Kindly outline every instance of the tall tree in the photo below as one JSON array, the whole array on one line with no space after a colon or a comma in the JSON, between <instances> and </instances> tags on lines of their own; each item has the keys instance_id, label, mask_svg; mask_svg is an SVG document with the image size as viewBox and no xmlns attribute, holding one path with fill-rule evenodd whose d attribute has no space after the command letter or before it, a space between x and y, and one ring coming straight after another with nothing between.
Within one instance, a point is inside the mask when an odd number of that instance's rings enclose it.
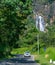
<instances>
[{"instance_id":1,"label":"tall tree","mask_svg":"<svg viewBox=\"0 0 55 65\"><path fill-rule=\"evenodd\" d=\"M31 12L31 8L32 10L31 5L31 0L30 1L28 0L8 0L10 1L6 0L1 0L0 3L0 53L1 51L0 55L3 55L1 54L6 55L8 53L9 54L13 47L18 45L16 44L17 40L19 40L19 35L23 30L24 29L25 29L26 20L28 16Z\"/></svg>"}]
</instances>

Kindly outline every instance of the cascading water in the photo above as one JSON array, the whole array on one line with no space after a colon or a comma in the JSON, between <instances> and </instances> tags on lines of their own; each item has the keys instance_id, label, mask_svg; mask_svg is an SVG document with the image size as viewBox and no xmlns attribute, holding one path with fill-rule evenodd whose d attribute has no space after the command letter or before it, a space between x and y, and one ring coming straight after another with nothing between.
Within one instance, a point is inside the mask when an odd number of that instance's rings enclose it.
<instances>
[{"instance_id":1,"label":"cascading water","mask_svg":"<svg viewBox=\"0 0 55 65\"><path fill-rule=\"evenodd\" d=\"M40 30L40 31L44 31L45 29L45 22L43 17L41 16L36 15L36 28Z\"/></svg>"}]
</instances>

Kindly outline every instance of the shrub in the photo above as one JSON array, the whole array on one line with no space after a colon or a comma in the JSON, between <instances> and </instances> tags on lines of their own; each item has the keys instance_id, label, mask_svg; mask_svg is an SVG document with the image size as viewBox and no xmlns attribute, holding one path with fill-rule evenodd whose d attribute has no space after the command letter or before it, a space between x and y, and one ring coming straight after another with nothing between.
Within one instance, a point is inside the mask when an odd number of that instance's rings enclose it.
<instances>
[{"instance_id":1,"label":"shrub","mask_svg":"<svg viewBox=\"0 0 55 65\"><path fill-rule=\"evenodd\" d=\"M55 48L53 47L49 47L48 49L47 47L46 53L49 54L49 59L55 60Z\"/></svg>"}]
</instances>

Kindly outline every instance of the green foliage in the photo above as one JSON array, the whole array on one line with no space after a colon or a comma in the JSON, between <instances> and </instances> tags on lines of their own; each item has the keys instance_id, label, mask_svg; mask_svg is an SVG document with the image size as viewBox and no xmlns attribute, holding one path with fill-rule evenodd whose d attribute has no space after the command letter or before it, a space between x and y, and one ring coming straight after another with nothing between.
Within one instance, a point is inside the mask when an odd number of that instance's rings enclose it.
<instances>
[{"instance_id":1,"label":"green foliage","mask_svg":"<svg viewBox=\"0 0 55 65\"><path fill-rule=\"evenodd\" d=\"M54 64L50 64L48 58L46 60L45 56L40 54L41 55L37 55L35 58L37 63L39 63L41 65L52 65Z\"/></svg>"},{"instance_id":2,"label":"green foliage","mask_svg":"<svg viewBox=\"0 0 55 65\"><path fill-rule=\"evenodd\" d=\"M55 37L55 24L53 22L53 24L47 27L48 31L47 36L48 34L48 40L50 41L48 41L51 46L51 43L54 47L55 42L54 44L55 40L54 41Z\"/></svg>"},{"instance_id":3,"label":"green foliage","mask_svg":"<svg viewBox=\"0 0 55 65\"><path fill-rule=\"evenodd\" d=\"M51 24L47 24L49 25L45 28L49 31L45 33L40 33L40 42L43 43L44 43L44 45L48 47L49 46L55 46L55 24L53 23Z\"/></svg>"},{"instance_id":4,"label":"green foliage","mask_svg":"<svg viewBox=\"0 0 55 65\"><path fill-rule=\"evenodd\" d=\"M10 54L10 51L15 47L19 47L20 43L19 42L18 46L16 42L19 40L19 35L23 32L25 28L26 22L28 15L32 12L31 9L32 9L31 6L31 0L30 1L28 0L24 1L26 0L8 0L10 1L6 0L1 0L0 3L0 57L1 55L5 55L8 54L6 55Z\"/></svg>"},{"instance_id":5,"label":"green foliage","mask_svg":"<svg viewBox=\"0 0 55 65\"><path fill-rule=\"evenodd\" d=\"M32 13L32 0L8 0L10 1L6 0L0 0L0 56L6 55L10 54L10 53L13 48L28 47L29 47L30 44L32 47L32 52L33 50L36 51L37 50L37 46L38 42L37 44L37 38L38 30L36 29L34 20L32 16L34 16L30 13ZM52 25L48 25L47 30L49 31L45 33L41 32L40 33L39 35L40 49L42 49L41 52L42 50L41 54L43 51L42 47L47 46L53 44L54 47L55 41L55 21ZM47 3L51 3L55 0L39 0L39 3L43 4Z\"/></svg>"},{"instance_id":6,"label":"green foliage","mask_svg":"<svg viewBox=\"0 0 55 65\"><path fill-rule=\"evenodd\" d=\"M21 43L21 46L25 46L23 47L28 46L34 44L35 41L36 43L37 35L38 31L37 30L35 27L34 20L32 18L28 17L26 25L26 30L22 33L24 34L20 35L18 43Z\"/></svg>"},{"instance_id":7,"label":"green foliage","mask_svg":"<svg viewBox=\"0 0 55 65\"><path fill-rule=\"evenodd\" d=\"M45 53L44 48L40 48L40 54L44 54Z\"/></svg>"},{"instance_id":8,"label":"green foliage","mask_svg":"<svg viewBox=\"0 0 55 65\"><path fill-rule=\"evenodd\" d=\"M55 60L55 51L54 53L55 49L54 47L49 47L48 49L47 47L46 53L49 54L49 59Z\"/></svg>"},{"instance_id":9,"label":"green foliage","mask_svg":"<svg viewBox=\"0 0 55 65\"><path fill-rule=\"evenodd\" d=\"M25 47L21 48L13 49L11 52L11 54L24 54L24 52L30 50L29 48Z\"/></svg>"}]
</instances>

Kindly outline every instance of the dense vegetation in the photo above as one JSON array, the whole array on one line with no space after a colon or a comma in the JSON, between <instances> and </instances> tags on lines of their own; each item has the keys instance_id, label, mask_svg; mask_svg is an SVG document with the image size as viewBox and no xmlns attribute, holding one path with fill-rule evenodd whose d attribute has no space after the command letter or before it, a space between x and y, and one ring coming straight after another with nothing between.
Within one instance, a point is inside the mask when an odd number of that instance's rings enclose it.
<instances>
[{"instance_id":1,"label":"dense vegetation","mask_svg":"<svg viewBox=\"0 0 55 65\"><path fill-rule=\"evenodd\" d=\"M23 48L28 47L28 48L33 47L31 48L33 52L34 51L37 51L37 43L38 45L37 40L37 36L39 32L36 28L35 25L35 19L34 21L32 10L33 12L32 7L32 0L8 0L10 1L6 0L0 0L0 57L9 55L12 53L9 53L13 50L12 49L16 48L20 48L25 47ZM50 26L49 20L48 22L48 26L46 28L48 31L46 33L40 32L40 34L38 35L40 35L39 39L40 45L40 49L46 47L53 45L54 47L55 41L55 20ZM55 0L38 0L42 3L50 3L50 4Z\"/></svg>"},{"instance_id":2,"label":"dense vegetation","mask_svg":"<svg viewBox=\"0 0 55 65\"><path fill-rule=\"evenodd\" d=\"M30 14L32 10L31 9L31 0L30 1L28 0L8 0L10 1L6 0L1 0L0 3L0 56L3 55L7 55L11 53L9 52L13 49L11 48L18 47L19 47L19 43L17 46L17 42L19 39L19 35L23 33L22 32L24 31L25 28L26 30L25 26L28 15Z\"/></svg>"}]
</instances>

